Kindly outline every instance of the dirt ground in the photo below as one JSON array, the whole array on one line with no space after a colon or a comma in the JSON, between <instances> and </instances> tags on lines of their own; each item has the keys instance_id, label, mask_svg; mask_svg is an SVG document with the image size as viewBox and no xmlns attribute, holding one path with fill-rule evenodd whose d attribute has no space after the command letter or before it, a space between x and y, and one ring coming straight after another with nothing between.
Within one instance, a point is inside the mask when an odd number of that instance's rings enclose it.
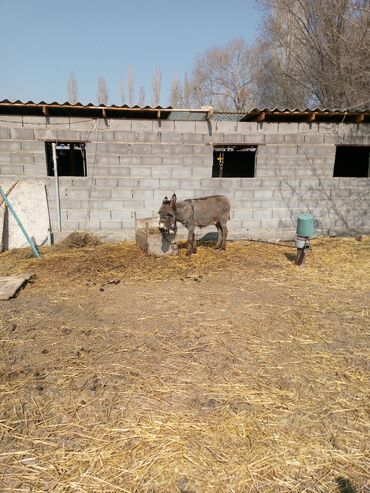
<instances>
[{"instance_id":1,"label":"dirt ground","mask_svg":"<svg viewBox=\"0 0 370 493\"><path fill-rule=\"evenodd\" d=\"M0 490L6 492L267 492L316 492L369 493L368 414L369 397L368 350L370 319L370 236L360 241L353 238L317 239L302 268L295 267L293 246L245 242L230 243L226 252L215 251L210 245L200 245L197 254L187 259L182 248L177 258L153 258L138 250L134 243L107 244L75 249L51 247L42 249L42 260L33 259L27 250L0 253L0 276L18 272L34 272L37 278L10 301L0 303Z\"/></svg>"}]
</instances>

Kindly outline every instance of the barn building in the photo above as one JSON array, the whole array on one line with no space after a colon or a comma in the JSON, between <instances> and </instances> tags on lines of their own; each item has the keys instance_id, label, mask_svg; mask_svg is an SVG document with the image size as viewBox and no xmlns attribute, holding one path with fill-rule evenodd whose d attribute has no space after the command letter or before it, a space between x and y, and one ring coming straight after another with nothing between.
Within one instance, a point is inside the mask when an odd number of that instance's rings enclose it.
<instances>
[{"instance_id":1,"label":"barn building","mask_svg":"<svg viewBox=\"0 0 370 493\"><path fill-rule=\"evenodd\" d=\"M0 183L5 190L15 180L24 182L36 180L45 185L51 232L56 240L75 230L89 231L108 239L132 239L134 235L134 219L156 215L163 198L176 192L178 200L222 193L230 198L232 204L229 238L280 240L294 238L297 216L302 212L311 212L317 220L318 232L324 235L370 233L370 130L370 111L336 110L305 110L253 109L246 113L219 113L208 107L193 109L152 108L59 104L5 101L0 102Z\"/></svg>"}]
</instances>

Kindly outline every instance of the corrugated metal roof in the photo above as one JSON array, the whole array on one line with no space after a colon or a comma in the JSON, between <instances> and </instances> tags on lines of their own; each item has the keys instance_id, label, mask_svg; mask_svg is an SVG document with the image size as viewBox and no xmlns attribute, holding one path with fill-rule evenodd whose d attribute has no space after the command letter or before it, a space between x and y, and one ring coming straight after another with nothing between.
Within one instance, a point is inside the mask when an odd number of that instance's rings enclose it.
<instances>
[{"instance_id":1,"label":"corrugated metal roof","mask_svg":"<svg viewBox=\"0 0 370 493\"><path fill-rule=\"evenodd\" d=\"M360 110L348 109L310 108L302 109L295 108L291 109L287 108L282 109L276 108L253 108L245 112L214 112L212 107L202 107L198 109L185 109L159 106L155 107L148 106L142 107L136 105L131 107L124 105L120 106L114 105L110 106L78 103L72 104L68 102L62 103L55 102L49 103L43 101L36 103L32 101L25 102L19 101L11 101L7 100L0 101L0 114L40 115L49 116L87 116L95 118L119 118L142 119L158 119L176 121L201 121L210 120L216 121L239 122L255 121L264 122L293 121L326 121L345 122L368 123L370 119L370 109L364 109Z\"/></svg>"}]
</instances>

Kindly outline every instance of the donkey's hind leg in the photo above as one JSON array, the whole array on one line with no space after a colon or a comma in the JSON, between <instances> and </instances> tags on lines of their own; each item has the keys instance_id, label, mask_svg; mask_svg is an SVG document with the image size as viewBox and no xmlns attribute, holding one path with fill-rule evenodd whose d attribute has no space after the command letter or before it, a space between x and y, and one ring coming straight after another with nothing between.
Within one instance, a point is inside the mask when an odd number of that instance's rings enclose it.
<instances>
[{"instance_id":1,"label":"donkey's hind leg","mask_svg":"<svg viewBox=\"0 0 370 493\"><path fill-rule=\"evenodd\" d=\"M215 247L216 249L220 249L222 244L223 234L221 223L218 221L215 225L218 231L218 237L217 242Z\"/></svg>"}]
</instances>

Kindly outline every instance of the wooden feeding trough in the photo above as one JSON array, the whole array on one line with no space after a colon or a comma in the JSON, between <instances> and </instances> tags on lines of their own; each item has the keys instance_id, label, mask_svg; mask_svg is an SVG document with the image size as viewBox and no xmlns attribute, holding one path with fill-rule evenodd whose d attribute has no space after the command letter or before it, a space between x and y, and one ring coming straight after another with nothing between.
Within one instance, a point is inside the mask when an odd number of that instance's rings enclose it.
<instances>
[{"instance_id":1,"label":"wooden feeding trough","mask_svg":"<svg viewBox=\"0 0 370 493\"><path fill-rule=\"evenodd\" d=\"M174 233L160 233L158 225L158 217L153 217L138 219L135 216L135 232L136 244L144 251L155 256L178 255L178 249Z\"/></svg>"}]
</instances>

